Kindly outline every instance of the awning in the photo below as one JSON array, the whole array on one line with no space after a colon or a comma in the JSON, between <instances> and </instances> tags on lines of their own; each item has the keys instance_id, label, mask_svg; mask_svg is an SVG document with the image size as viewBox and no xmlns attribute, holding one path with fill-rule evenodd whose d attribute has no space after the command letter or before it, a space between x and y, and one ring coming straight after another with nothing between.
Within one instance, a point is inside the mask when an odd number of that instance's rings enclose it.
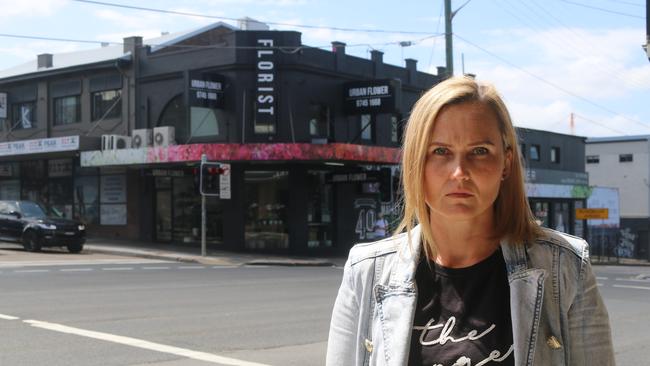
<instances>
[{"instance_id":1,"label":"awning","mask_svg":"<svg viewBox=\"0 0 650 366\"><path fill-rule=\"evenodd\" d=\"M124 165L145 165L165 163L197 162L201 160L201 155L206 154L208 161L313 161L336 162L356 162L380 164L398 164L400 160L401 150L397 148L370 146L341 143L321 144L299 143L274 143L270 144L195 144L131 149L85 151L81 153L81 167L94 167Z\"/></svg>"}]
</instances>

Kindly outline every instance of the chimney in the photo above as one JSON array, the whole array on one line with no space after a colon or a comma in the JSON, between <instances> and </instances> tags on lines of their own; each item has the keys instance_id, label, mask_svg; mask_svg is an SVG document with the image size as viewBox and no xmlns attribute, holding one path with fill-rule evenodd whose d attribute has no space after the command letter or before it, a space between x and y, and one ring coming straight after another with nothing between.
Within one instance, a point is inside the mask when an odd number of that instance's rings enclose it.
<instances>
[{"instance_id":1,"label":"chimney","mask_svg":"<svg viewBox=\"0 0 650 366\"><path fill-rule=\"evenodd\" d=\"M47 68L51 68L53 65L53 55L48 53L44 53L46 54L41 54L37 55L37 68L40 69Z\"/></svg>"},{"instance_id":2,"label":"chimney","mask_svg":"<svg viewBox=\"0 0 650 366\"><path fill-rule=\"evenodd\" d=\"M376 63L383 63L383 52L376 50L372 50L370 51L371 55L371 60Z\"/></svg>"},{"instance_id":3,"label":"chimney","mask_svg":"<svg viewBox=\"0 0 650 366\"><path fill-rule=\"evenodd\" d=\"M406 60L405 58L406 68L408 73L408 77L409 83L413 84L416 82L417 68L417 60L409 58L407 58Z\"/></svg>"},{"instance_id":4,"label":"chimney","mask_svg":"<svg viewBox=\"0 0 650 366\"><path fill-rule=\"evenodd\" d=\"M124 53L131 52L133 55L135 52L135 50L143 45L142 38L143 37L137 36L133 36L131 37L127 37L123 38L123 51Z\"/></svg>"},{"instance_id":5,"label":"chimney","mask_svg":"<svg viewBox=\"0 0 650 366\"><path fill-rule=\"evenodd\" d=\"M442 66L438 66L437 69L437 75L440 77L446 77L447 71L446 72L446 67Z\"/></svg>"},{"instance_id":6,"label":"chimney","mask_svg":"<svg viewBox=\"0 0 650 366\"><path fill-rule=\"evenodd\" d=\"M343 55L345 54L345 51L346 43L341 42L337 41L333 41L332 43L331 41L332 48L332 52Z\"/></svg>"}]
</instances>

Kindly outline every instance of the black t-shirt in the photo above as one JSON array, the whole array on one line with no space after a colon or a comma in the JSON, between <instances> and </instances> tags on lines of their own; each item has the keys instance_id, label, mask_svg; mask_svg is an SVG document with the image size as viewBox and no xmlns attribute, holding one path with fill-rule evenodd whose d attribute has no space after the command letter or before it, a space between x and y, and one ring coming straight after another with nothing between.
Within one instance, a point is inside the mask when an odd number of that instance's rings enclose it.
<instances>
[{"instance_id":1,"label":"black t-shirt","mask_svg":"<svg viewBox=\"0 0 650 366\"><path fill-rule=\"evenodd\" d=\"M409 365L450 366L514 365L513 346L509 296L509 287L504 259L500 249L488 258L470 267L455 269L443 267L425 259L421 260L416 273L418 299L413 328L409 360Z\"/></svg>"}]
</instances>

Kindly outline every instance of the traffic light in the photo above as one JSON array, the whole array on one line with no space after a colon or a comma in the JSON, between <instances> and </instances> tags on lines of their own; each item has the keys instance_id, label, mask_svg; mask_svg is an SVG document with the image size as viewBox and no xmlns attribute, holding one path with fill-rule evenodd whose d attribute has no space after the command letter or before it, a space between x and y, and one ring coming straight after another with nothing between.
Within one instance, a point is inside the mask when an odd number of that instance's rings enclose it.
<instances>
[{"instance_id":1,"label":"traffic light","mask_svg":"<svg viewBox=\"0 0 650 366\"><path fill-rule=\"evenodd\" d=\"M220 193L220 176L225 173L223 168L222 168L220 163L204 162L201 165L200 189L200 193L204 195L214 195L218 196Z\"/></svg>"}]
</instances>

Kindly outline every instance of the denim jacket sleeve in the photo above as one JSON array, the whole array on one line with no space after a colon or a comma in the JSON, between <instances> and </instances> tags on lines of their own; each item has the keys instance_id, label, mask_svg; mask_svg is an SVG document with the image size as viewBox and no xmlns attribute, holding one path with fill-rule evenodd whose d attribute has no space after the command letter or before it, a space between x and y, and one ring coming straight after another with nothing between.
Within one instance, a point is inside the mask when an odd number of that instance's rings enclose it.
<instances>
[{"instance_id":1,"label":"denim jacket sleeve","mask_svg":"<svg viewBox=\"0 0 650 366\"><path fill-rule=\"evenodd\" d=\"M360 308L356 290L354 274L350 258L345 264L342 282L337 295L332 315L328 340L326 362L326 366L354 365L359 365L364 361L358 359L364 356L359 354L360 346L358 337L359 331Z\"/></svg>"},{"instance_id":2,"label":"denim jacket sleeve","mask_svg":"<svg viewBox=\"0 0 650 366\"><path fill-rule=\"evenodd\" d=\"M580 274L578 289L573 302L569 309L568 317L570 337L568 346L570 351L568 364L582 366L615 365L608 313L597 287L596 279L586 255Z\"/></svg>"}]
</instances>

